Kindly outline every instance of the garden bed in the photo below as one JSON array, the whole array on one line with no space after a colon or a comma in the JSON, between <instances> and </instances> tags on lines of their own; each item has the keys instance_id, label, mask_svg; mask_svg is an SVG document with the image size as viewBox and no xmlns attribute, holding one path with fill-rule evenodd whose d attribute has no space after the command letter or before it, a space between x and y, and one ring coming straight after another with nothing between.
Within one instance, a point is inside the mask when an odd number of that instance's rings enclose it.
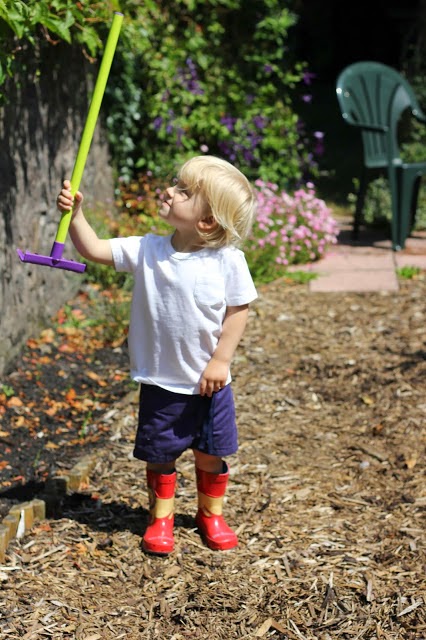
<instances>
[{"instance_id":1,"label":"garden bed","mask_svg":"<svg viewBox=\"0 0 426 640\"><path fill-rule=\"evenodd\" d=\"M186 453L180 461L176 521L176 551L167 559L143 555L139 543L148 518L143 466L131 456L137 405L133 396L97 418L107 436L100 442L88 442L77 451L96 453L97 462L88 485L79 493L66 496L57 517L37 523L29 535L10 544L4 566L0 568L0 636L6 638L42 638L94 640L154 638L223 640L267 638L286 640L359 640L422 640L426 638L424 537L426 494L424 485L425 361L425 279L402 282L399 293L353 294L311 294L305 286L286 287L280 281L261 287L259 300L252 305L249 327L233 366L241 449L230 458L231 478L226 506L228 521L239 532L240 548L224 553L210 551L202 544L193 520L196 499L191 455ZM61 458L64 473L76 460Z\"/></svg>"}]
</instances>

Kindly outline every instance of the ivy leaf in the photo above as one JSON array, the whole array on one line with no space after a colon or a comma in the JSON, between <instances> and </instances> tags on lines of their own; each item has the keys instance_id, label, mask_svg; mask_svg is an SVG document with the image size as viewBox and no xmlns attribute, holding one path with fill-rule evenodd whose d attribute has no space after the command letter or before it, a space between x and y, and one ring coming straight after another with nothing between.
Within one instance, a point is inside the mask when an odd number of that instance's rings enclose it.
<instances>
[{"instance_id":1,"label":"ivy leaf","mask_svg":"<svg viewBox=\"0 0 426 640\"><path fill-rule=\"evenodd\" d=\"M71 34L69 29L66 23L61 19L59 19L51 15L43 19L44 26L52 33L56 35L66 42L70 44L72 40Z\"/></svg>"},{"instance_id":2,"label":"ivy leaf","mask_svg":"<svg viewBox=\"0 0 426 640\"><path fill-rule=\"evenodd\" d=\"M20 2L15 2L13 7L7 7L4 0L0 0L0 17L5 21L12 31L16 34L18 38L22 37L25 31L25 26L28 16L28 9L24 3Z\"/></svg>"},{"instance_id":3,"label":"ivy leaf","mask_svg":"<svg viewBox=\"0 0 426 640\"><path fill-rule=\"evenodd\" d=\"M103 47L100 39L98 35L94 31L85 29L81 35L79 36L78 40L88 48L90 55L94 57L99 49Z\"/></svg>"}]
</instances>

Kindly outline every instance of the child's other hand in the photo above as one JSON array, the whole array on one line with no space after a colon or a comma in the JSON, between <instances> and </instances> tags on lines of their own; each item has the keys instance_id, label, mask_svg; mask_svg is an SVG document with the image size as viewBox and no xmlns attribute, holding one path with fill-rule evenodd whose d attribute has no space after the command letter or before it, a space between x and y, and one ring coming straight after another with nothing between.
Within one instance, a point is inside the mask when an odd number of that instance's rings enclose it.
<instances>
[{"instance_id":1,"label":"child's other hand","mask_svg":"<svg viewBox=\"0 0 426 640\"><path fill-rule=\"evenodd\" d=\"M200 395L202 396L206 395L210 397L226 385L226 383L229 371L229 365L223 361L217 360L213 357L208 364L202 375L200 383Z\"/></svg>"},{"instance_id":2,"label":"child's other hand","mask_svg":"<svg viewBox=\"0 0 426 640\"><path fill-rule=\"evenodd\" d=\"M61 213L67 212L73 210L74 215L78 212L84 199L82 193L78 191L73 198L70 189L71 189L71 185L70 181L66 180L63 183L63 187L57 199L57 207Z\"/></svg>"}]
</instances>

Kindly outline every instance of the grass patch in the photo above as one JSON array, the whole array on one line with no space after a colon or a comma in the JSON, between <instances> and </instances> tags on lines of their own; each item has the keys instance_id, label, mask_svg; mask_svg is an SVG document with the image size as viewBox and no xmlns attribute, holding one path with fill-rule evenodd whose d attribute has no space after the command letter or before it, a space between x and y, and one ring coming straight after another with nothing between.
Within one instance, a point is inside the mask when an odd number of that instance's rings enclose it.
<instances>
[{"instance_id":1,"label":"grass patch","mask_svg":"<svg viewBox=\"0 0 426 640\"><path fill-rule=\"evenodd\" d=\"M318 274L314 272L298 270L297 271L287 272L284 277L285 281L294 284L306 284L311 281L317 278Z\"/></svg>"},{"instance_id":2,"label":"grass patch","mask_svg":"<svg viewBox=\"0 0 426 640\"><path fill-rule=\"evenodd\" d=\"M409 280L418 278L422 271L419 267L415 266L410 266L408 265L403 267L396 269L397 276L402 279L404 279Z\"/></svg>"}]
</instances>

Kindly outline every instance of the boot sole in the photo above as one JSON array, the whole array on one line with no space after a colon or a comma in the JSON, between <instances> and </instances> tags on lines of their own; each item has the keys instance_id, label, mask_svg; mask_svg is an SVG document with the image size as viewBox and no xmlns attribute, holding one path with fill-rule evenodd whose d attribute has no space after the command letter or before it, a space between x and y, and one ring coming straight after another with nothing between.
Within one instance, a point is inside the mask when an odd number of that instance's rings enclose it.
<instances>
[{"instance_id":1,"label":"boot sole","mask_svg":"<svg viewBox=\"0 0 426 640\"><path fill-rule=\"evenodd\" d=\"M202 534L201 537L208 548L215 551L225 551L234 549L238 547L238 543L232 543L228 545L220 545L209 540L204 536Z\"/></svg>"},{"instance_id":2,"label":"boot sole","mask_svg":"<svg viewBox=\"0 0 426 640\"><path fill-rule=\"evenodd\" d=\"M211 539L206 536L203 532L199 526L198 528L198 532L201 538L208 548L212 550L219 551L225 551L233 549L238 547L238 540L235 542L231 542L222 544L218 543Z\"/></svg>"},{"instance_id":3,"label":"boot sole","mask_svg":"<svg viewBox=\"0 0 426 640\"><path fill-rule=\"evenodd\" d=\"M143 541L141 546L143 551L151 555L164 556L166 556L170 554L174 551L174 545L170 550L158 549L153 547L151 548L147 547L147 545Z\"/></svg>"}]
</instances>

